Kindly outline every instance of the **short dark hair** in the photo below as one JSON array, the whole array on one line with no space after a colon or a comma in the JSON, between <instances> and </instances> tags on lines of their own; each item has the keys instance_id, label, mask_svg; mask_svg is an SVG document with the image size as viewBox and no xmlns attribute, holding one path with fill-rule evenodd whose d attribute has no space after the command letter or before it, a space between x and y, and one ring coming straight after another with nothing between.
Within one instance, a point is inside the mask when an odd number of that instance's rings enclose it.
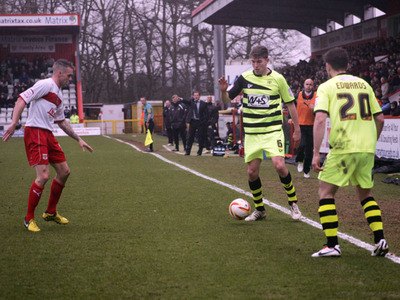
<instances>
[{"instance_id":1,"label":"short dark hair","mask_svg":"<svg viewBox=\"0 0 400 300\"><path fill-rule=\"evenodd\" d=\"M70 67L68 68L74 69L74 68L73 64L69 61L65 59L58 59L58 60L54 62L53 67L53 69L66 68Z\"/></svg>"},{"instance_id":2,"label":"short dark hair","mask_svg":"<svg viewBox=\"0 0 400 300\"><path fill-rule=\"evenodd\" d=\"M259 45L254 47L253 47L250 53L250 58L268 58L269 53L267 48L264 46Z\"/></svg>"},{"instance_id":3,"label":"short dark hair","mask_svg":"<svg viewBox=\"0 0 400 300\"><path fill-rule=\"evenodd\" d=\"M325 53L323 57L325 62L331 65L334 70L347 70L349 61L349 57L347 52L345 49L338 47L332 49Z\"/></svg>"},{"instance_id":4,"label":"short dark hair","mask_svg":"<svg viewBox=\"0 0 400 300\"><path fill-rule=\"evenodd\" d=\"M200 96L200 92L197 90L195 90L194 89L193 94L198 93Z\"/></svg>"}]
</instances>

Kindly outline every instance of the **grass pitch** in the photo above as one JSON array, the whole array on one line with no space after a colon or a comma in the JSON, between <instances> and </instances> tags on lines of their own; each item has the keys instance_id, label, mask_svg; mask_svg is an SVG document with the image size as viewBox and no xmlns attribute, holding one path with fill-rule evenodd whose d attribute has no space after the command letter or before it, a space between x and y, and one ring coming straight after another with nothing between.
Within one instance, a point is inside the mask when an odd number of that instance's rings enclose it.
<instances>
[{"instance_id":1,"label":"grass pitch","mask_svg":"<svg viewBox=\"0 0 400 300\"><path fill-rule=\"evenodd\" d=\"M336 259L311 259L311 253L319 249L324 241L322 232L271 209L266 221L249 224L230 219L227 208L230 201L243 195L193 175L147 154L140 153L125 145L103 137L89 137L85 139L96 149L93 154L81 152L76 142L68 138L59 138L71 168L71 174L58 208L71 222L65 226L44 222L39 215L46 207L50 184L48 183L37 210L36 218L42 231L37 234L27 233L22 224L26 207L28 188L34 177L34 171L27 166L22 139L14 138L9 142L0 144L0 174L1 190L0 213L0 298L136 298L178 299L203 298L269 299L273 298L298 299L400 298L400 266L386 259L371 257L367 251L342 241L343 257ZM247 189L245 166L240 158L186 157L163 151L159 144L166 142L164 138L156 137L156 150L165 157L228 183ZM300 206L306 216L317 220L316 179L302 184L298 174L294 174L295 185L304 201ZM267 161L261 172L266 198L286 206L283 189ZM341 223L340 231L349 232L366 241L372 242L366 223L362 227L349 221ZM398 187L377 183L377 193L385 189L380 198L385 202L399 200L389 195L398 195ZM385 224L388 230L387 238L393 251L399 255L399 239L391 225ZM342 211L344 221L353 219ZM342 192L341 197L347 197L347 192Z\"/></svg>"}]
</instances>

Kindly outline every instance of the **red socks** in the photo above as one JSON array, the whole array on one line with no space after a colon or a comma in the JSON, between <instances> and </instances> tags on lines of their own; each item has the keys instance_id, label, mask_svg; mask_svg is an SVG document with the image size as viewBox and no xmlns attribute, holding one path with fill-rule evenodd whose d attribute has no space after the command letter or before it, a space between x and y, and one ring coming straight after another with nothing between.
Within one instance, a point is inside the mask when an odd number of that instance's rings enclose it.
<instances>
[{"instance_id":1,"label":"red socks","mask_svg":"<svg viewBox=\"0 0 400 300\"><path fill-rule=\"evenodd\" d=\"M37 206L40 200L44 187L38 186L34 180L30 188L28 200L28 206L27 213L25 219L27 222L34 218L34 213ZM64 185L58 182L57 180L53 179L51 187L50 195L48 205L46 212L50 214L55 214L57 205L61 195Z\"/></svg>"},{"instance_id":2,"label":"red socks","mask_svg":"<svg viewBox=\"0 0 400 300\"><path fill-rule=\"evenodd\" d=\"M48 206L46 212L50 214L55 214L56 212L56 207L60 198L64 185L63 185L56 180L54 178L51 185L50 198L49 196Z\"/></svg>"},{"instance_id":3,"label":"red socks","mask_svg":"<svg viewBox=\"0 0 400 300\"><path fill-rule=\"evenodd\" d=\"M28 200L28 206L27 215L26 213L25 219L27 222L34 218L34 213L42 194L43 188L38 185L37 185L34 180L30 188Z\"/></svg>"}]
</instances>

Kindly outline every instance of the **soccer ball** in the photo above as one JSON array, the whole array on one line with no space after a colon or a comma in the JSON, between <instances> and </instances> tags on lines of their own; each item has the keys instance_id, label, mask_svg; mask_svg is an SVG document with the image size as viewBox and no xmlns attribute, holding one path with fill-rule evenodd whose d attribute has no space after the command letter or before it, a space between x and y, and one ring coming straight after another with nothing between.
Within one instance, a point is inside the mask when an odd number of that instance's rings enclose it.
<instances>
[{"instance_id":1,"label":"soccer ball","mask_svg":"<svg viewBox=\"0 0 400 300\"><path fill-rule=\"evenodd\" d=\"M229 206L229 214L235 219L241 220L247 217L251 212L251 206L246 200L239 198L232 201Z\"/></svg>"}]
</instances>

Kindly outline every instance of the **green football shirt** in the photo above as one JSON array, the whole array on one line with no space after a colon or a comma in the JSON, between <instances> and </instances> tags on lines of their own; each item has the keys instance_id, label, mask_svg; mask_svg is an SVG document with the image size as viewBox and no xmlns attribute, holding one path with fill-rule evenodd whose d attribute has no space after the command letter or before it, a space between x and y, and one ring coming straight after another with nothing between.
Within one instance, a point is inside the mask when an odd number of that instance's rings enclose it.
<instances>
[{"instance_id":1,"label":"green football shirt","mask_svg":"<svg viewBox=\"0 0 400 300\"><path fill-rule=\"evenodd\" d=\"M375 153L377 138L377 132L375 122L373 116L382 112L371 86L364 80L355 76L344 74L339 74L320 85L317 91L317 97L314 111L315 113L320 111L328 113L331 123L331 127L329 141L331 152L336 154L364 152Z\"/></svg>"},{"instance_id":2,"label":"green football shirt","mask_svg":"<svg viewBox=\"0 0 400 300\"><path fill-rule=\"evenodd\" d=\"M234 86L230 89L229 94L230 99L234 99L239 93L243 92L243 125L245 134L265 134L282 130L283 119L282 112L282 102L289 103L295 100L290 88L285 79L281 74L273 70L265 75L256 75L252 70L244 72L235 82Z\"/></svg>"}]
</instances>

